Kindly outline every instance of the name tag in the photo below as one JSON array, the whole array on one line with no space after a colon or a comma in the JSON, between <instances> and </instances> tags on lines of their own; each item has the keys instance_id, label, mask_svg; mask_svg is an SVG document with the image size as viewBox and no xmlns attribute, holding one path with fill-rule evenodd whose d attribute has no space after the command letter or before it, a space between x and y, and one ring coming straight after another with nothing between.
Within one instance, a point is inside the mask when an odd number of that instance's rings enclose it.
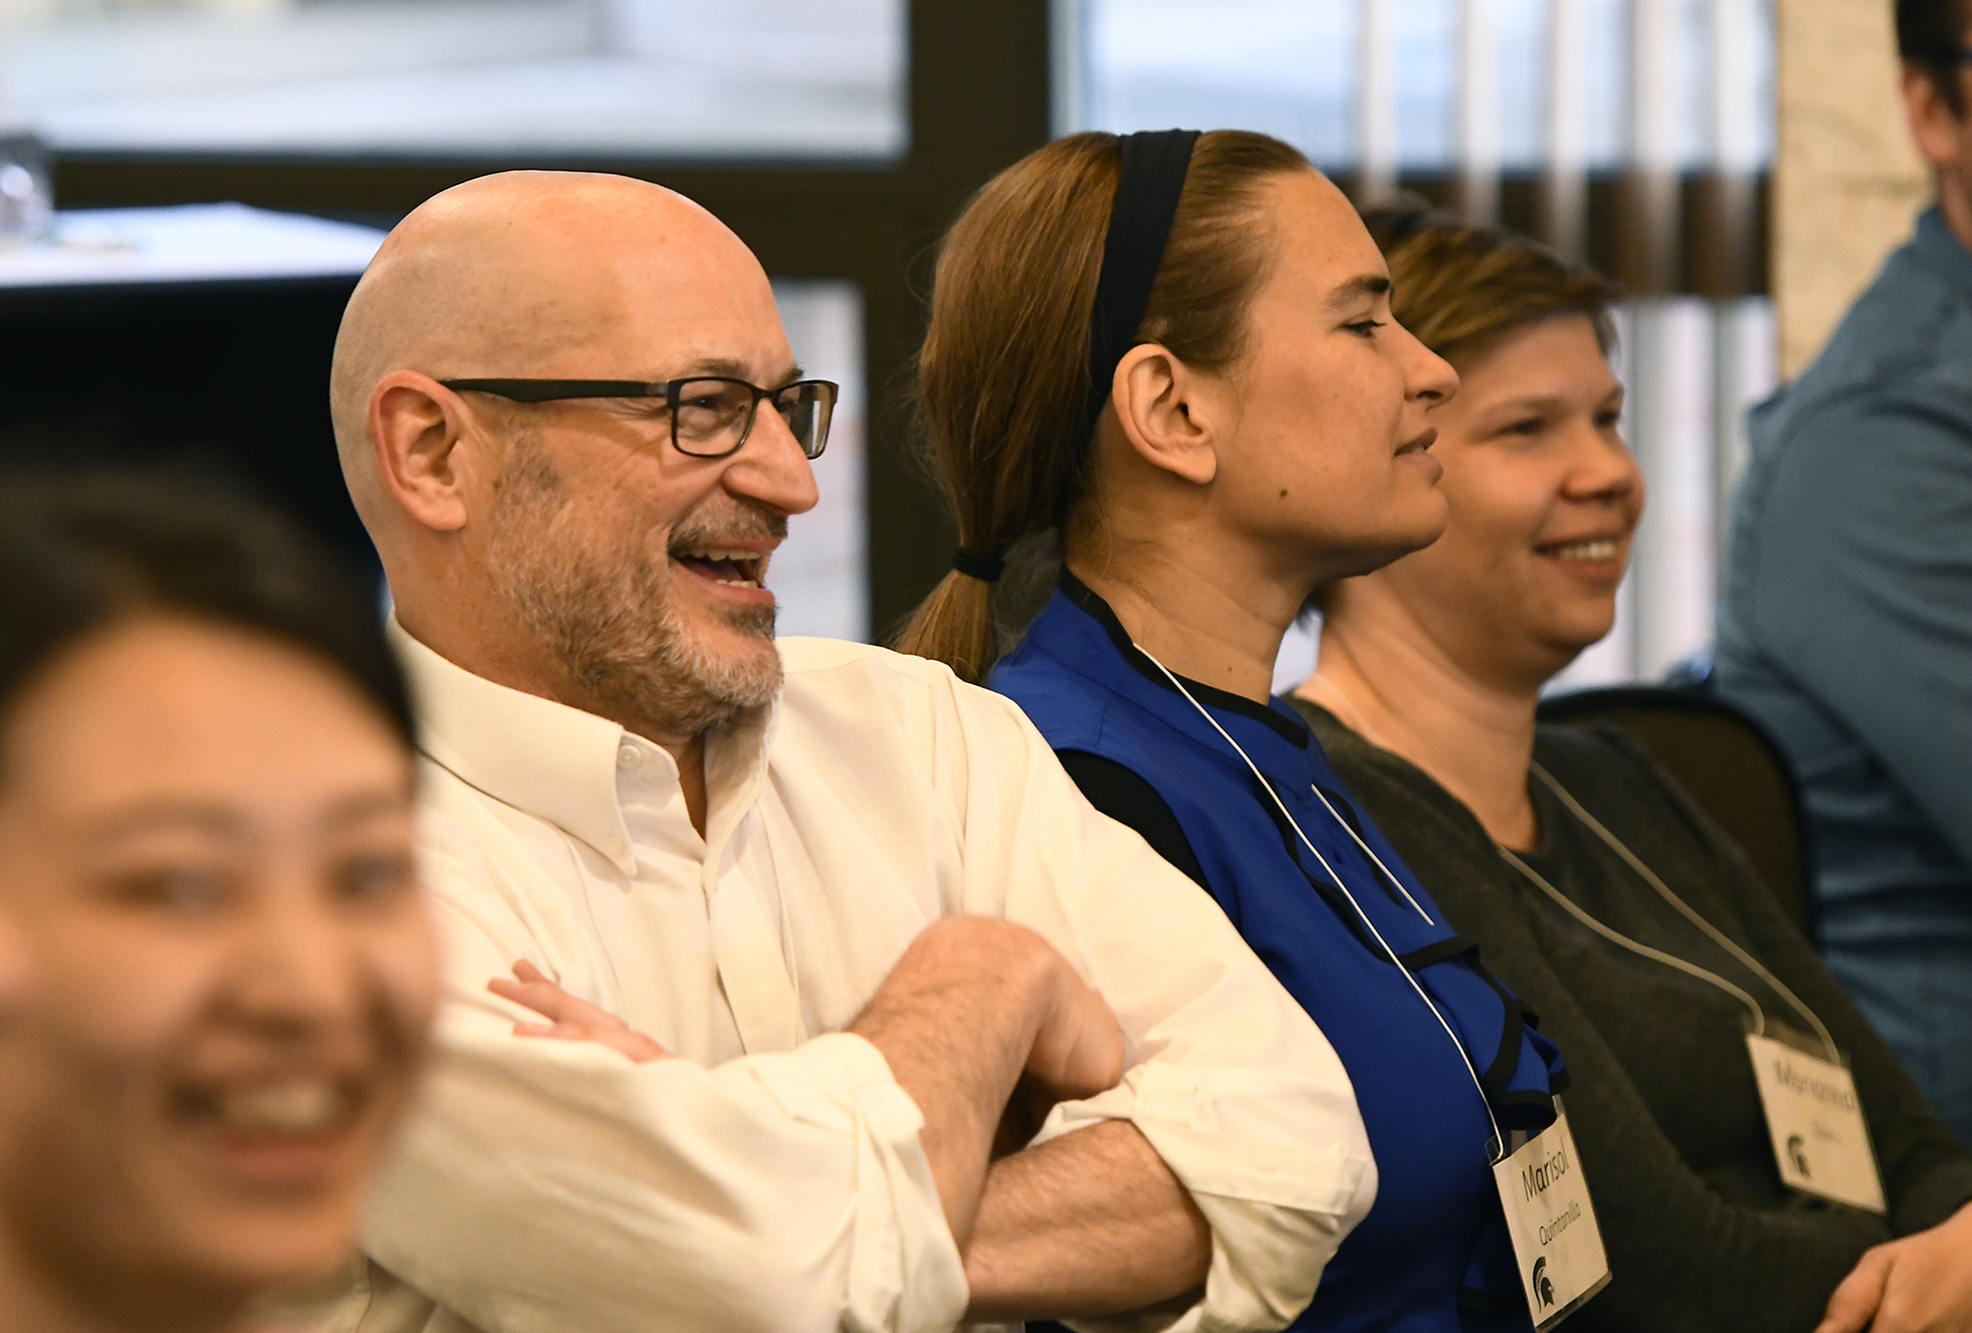
<instances>
[{"instance_id":1,"label":"name tag","mask_svg":"<svg viewBox=\"0 0 1972 1333\"><path fill-rule=\"evenodd\" d=\"M1538 1330L1548 1329L1576 1310L1608 1284L1611 1276L1594 1210L1560 1099L1555 1098L1556 1120L1549 1128L1492 1167L1533 1322Z\"/></svg>"},{"instance_id":2,"label":"name tag","mask_svg":"<svg viewBox=\"0 0 1972 1333\"><path fill-rule=\"evenodd\" d=\"M1781 1179L1791 1188L1879 1214L1886 1213L1886 1201L1862 1109L1849 1069L1770 1037L1747 1034L1747 1041Z\"/></svg>"}]
</instances>

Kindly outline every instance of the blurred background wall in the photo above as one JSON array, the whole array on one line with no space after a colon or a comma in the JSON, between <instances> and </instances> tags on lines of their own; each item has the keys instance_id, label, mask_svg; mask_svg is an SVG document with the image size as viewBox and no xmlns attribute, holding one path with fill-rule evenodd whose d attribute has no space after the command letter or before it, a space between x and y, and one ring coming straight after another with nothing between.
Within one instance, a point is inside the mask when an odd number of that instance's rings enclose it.
<instances>
[{"instance_id":1,"label":"blurred background wall","mask_svg":"<svg viewBox=\"0 0 1972 1333\"><path fill-rule=\"evenodd\" d=\"M306 273L215 267L159 278L139 261L193 215L155 210L229 201L342 225L345 249L455 181L507 166L588 166L656 179L696 197L738 229L773 275L798 355L849 387L844 423L820 467L825 500L775 566L787 630L875 638L891 629L946 567L952 535L916 460L907 393L936 237L974 188L1050 135L1081 129L1250 126L1289 138L1363 201L1403 189L1534 234L1613 273L1630 290L1618 367L1632 391L1627 432L1649 476L1653 498L1617 632L1573 669L1571 684L1654 676L1706 649L1727 500L1744 462L1743 410L1805 361L1927 197L1895 103L1888 0L1051 0L326 0L0 0L0 118L40 136L61 217L53 248L75 270L56 282L48 255L0 248L0 338L9 392L0 396L0 454L18 458L184 456L249 479L367 558L334 471L322 385L336 315L361 262ZM1306 669L1313 646L1303 638L1283 650L1283 676Z\"/></svg>"}]
</instances>

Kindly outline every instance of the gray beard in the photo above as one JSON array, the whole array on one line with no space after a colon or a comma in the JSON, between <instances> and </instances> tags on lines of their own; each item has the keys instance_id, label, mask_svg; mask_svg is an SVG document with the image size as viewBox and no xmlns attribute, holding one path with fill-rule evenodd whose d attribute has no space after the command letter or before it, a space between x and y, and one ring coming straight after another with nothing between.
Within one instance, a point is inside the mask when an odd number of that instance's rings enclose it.
<instances>
[{"instance_id":1,"label":"gray beard","mask_svg":"<svg viewBox=\"0 0 1972 1333\"><path fill-rule=\"evenodd\" d=\"M556 661L619 722L637 722L663 736L694 737L743 711L772 702L782 683L781 661L774 644L775 606L726 611L725 624L759 643L758 650L718 655L681 617L674 601L668 555L654 557L643 542L615 550L590 550L594 530L576 513L552 464L526 440L515 440L494 490L487 543L488 576L495 594ZM763 535L785 536L784 517L741 506L729 519L686 518L673 533L673 546L699 545Z\"/></svg>"}]
</instances>

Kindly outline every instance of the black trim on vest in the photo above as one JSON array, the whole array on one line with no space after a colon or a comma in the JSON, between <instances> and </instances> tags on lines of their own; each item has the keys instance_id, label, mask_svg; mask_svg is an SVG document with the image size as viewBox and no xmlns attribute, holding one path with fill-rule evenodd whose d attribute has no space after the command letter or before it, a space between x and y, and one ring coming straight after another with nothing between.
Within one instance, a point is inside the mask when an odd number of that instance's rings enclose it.
<instances>
[{"instance_id":1,"label":"black trim on vest","mask_svg":"<svg viewBox=\"0 0 1972 1333\"><path fill-rule=\"evenodd\" d=\"M1488 969L1476 941L1455 933L1445 939L1395 957L1396 966L1416 976L1426 969L1470 954L1470 968L1496 994L1502 1006L1502 1025L1496 1054L1480 1077L1481 1091L1495 1110L1525 1108L1537 1112L1551 1109L1551 1096L1565 1091L1569 1083L1566 1067L1558 1075L1549 1070L1549 1090L1511 1091L1511 1083L1520 1066L1525 1028L1538 1026L1538 1017ZM1327 904L1355 940L1378 962L1389 966L1391 958L1341 890L1314 872L1300 859L1300 843L1274 803L1259 791L1254 794L1282 837L1287 852L1312 889Z\"/></svg>"},{"instance_id":2,"label":"black trim on vest","mask_svg":"<svg viewBox=\"0 0 1972 1333\"><path fill-rule=\"evenodd\" d=\"M1503 1032L1501 1049L1493 1067L1481 1080L1500 1106L1524 1105L1546 1107L1551 1105L1551 1097L1565 1092L1571 1080L1565 1064L1558 1075L1550 1069L1547 1092L1509 1093L1505 1089L1518 1065L1518 1053L1526 1028L1538 1028L1538 1016L1498 979L1484 963L1475 943L1472 965L1475 971L1498 995L1508 1015L1507 1032ZM1500 1073L1502 1064L1510 1058L1514 1062Z\"/></svg>"},{"instance_id":3,"label":"black trim on vest","mask_svg":"<svg viewBox=\"0 0 1972 1333\"><path fill-rule=\"evenodd\" d=\"M1148 780L1123 764L1100 754L1070 748L1055 751L1057 759L1090 803L1102 813L1135 830L1164 859L1203 888L1210 889L1199 860L1173 811Z\"/></svg>"},{"instance_id":4,"label":"black trim on vest","mask_svg":"<svg viewBox=\"0 0 1972 1333\"><path fill-rule=\"evenodd\" d=\"M1174 694L1179 693L1165 674L1136 647L1108 604L1071 573L1064 564L1058 579L1058 587L1080 609L1098 622L1127 662L1149 681ZM1305 750L1312 742L1312 732L1297 719L1291 719L1265 705L1213 686L1180 676L1185 687L1202 702L1223 710L1261 722L1298 748Z\"/></svg>"},{"instance_id":5,"label":"black trim on vest","mask_svg":"<svg viewBox=\"0 0 1972 1333\"><path fill-rule=\"evenodd\" d=\"M1454 933L1449 938L1396 957L1396 965L1411 974L1470 953L1473 970L1499 997L1504 1014L1498 1050L1480 1080L1483 1093L1496 1111L1512 1108L1551 1109L1551 1096L1566 1090L1567 1074L1549 1075L1549 1091L1513 1092L1509 1087L1520 1066L1525 1028L1539 1021L1484 965L1476 942ZM1300 840L1275 801L1267 797L1272 784L1263 778L1252 792L1282 838L1286 852L1307 881L1372 957L1387 964L1390 959L1343 892L1311 871L1302 860ZM1135 646L1107 603L1063 566L1057 586L1077 607L1100 624L1126 662L1148 680L1175 695L1179 693L1164 673ZM1304 750L1313 740L1310 728L1254 701L1184 677L1179 677L1200 701L1261 722ZM1358 837L1365 836L1351 802L1338 791L1323 791ZM1372 877L1392 900L1398 899L1397 889L1367 857L1364 861Z\"/></svg>"},{"instance_id":6,"label":"black trim on vest","mask_svg":"<svg viewBox=\"0 0 1972 1333\"><path fill-rule=\"evenodd\" d=\"M1496 1055L1480 1078L1488 1099L1498 1107L1547 1105L1551 1095L1564 1092L1568 1082L1566 1070L1557 1078L1551 1071L1548 1092L1510 1092L1511 1081L1519 1068L1526 1028L1539 1028L1538 1016L1498 979L1485 964L1477 942L1456 934L1447 939L1400 956L1399 963L1415 974L1429 967L1470 953L1470 967L1497 995L1503 1007L1503 1023Z\"/></svg>"},{"instance_id":7,"label":"black trim on vest","mask_svg":"<svg viewBox=\"0 0 1972 1333\"><path fill-rule=\"evenodd\" d=\"M1398 961L1410 972L1417 973L1428 967L1470 954L1470 967L1497 995L1502 1005L1503 1021L1495 1055L1479 1077L1488 1101L1505 1106L1514 1095L1509 1089L1513 1077L1519 1068L1526 1018L1517 998L1504 988L1482 963L1477 942L1455 933L1450 938L1397 957Z\"/></svg>"},{"instance_id":8,"label":"black trim on vest","mask_svg":"<svg viewBox=\"0 0 1972 1333\"><path fill-rule=\"evenodd\" d=\"M1490 1099L1499 1102L1510 1095L1510 1084L1519 1067L1525 1031L1525 1019L1516 1000L1483 970L1479 969L1482 976L1500 997L1505 1017L1495 1059L1482 1076L1481 1081Z\"/></svg>"},{"instance_id":9,"label":"black trim on vest","mask_svg":"<svg viewBox=\"0 0 1972 1333\"><path fill-rule=\"evenodd\" d=\"M1407 969L1415 972L1467 953L1477 953L1477 945L1462 936L1455 934L1447 939L1398 956L1399 963Z\"/></svg>"}]
</instances>

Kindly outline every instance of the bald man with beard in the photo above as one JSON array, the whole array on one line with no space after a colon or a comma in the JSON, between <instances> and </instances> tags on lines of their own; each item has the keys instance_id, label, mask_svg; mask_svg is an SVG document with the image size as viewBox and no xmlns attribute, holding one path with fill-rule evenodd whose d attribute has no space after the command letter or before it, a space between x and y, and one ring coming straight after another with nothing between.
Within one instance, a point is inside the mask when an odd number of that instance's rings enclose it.
<instances>
[{"instance_id":1,"label":"bald man with beard","mask_svg":"<svg viewBox=\"0 0 1972 1333\"><path fill-rule=\"evenodd\" d=\"M660 187L608 176L511 172L439 194L395 229L353 295L336 349L332 407L348 487L382 557L423 724L426 873L446 936L450 988L433 1082L383 1191L351 1291L325 1326L341 1330L598 1333L654 1329L945 1329L960 1323L1144 1311L1130 1326L1280 1328L1309 1301L1323 1265L1373 1196L1375 1172L1348 1080L1329 1045L1203 895L1132 832L1094 812L1017 709L934 664L858 644L775 639L767 567L791 517L810 508L833 387L801 380L761 267L737 237L697 205Z\"/></svg>"}]
</instances>

